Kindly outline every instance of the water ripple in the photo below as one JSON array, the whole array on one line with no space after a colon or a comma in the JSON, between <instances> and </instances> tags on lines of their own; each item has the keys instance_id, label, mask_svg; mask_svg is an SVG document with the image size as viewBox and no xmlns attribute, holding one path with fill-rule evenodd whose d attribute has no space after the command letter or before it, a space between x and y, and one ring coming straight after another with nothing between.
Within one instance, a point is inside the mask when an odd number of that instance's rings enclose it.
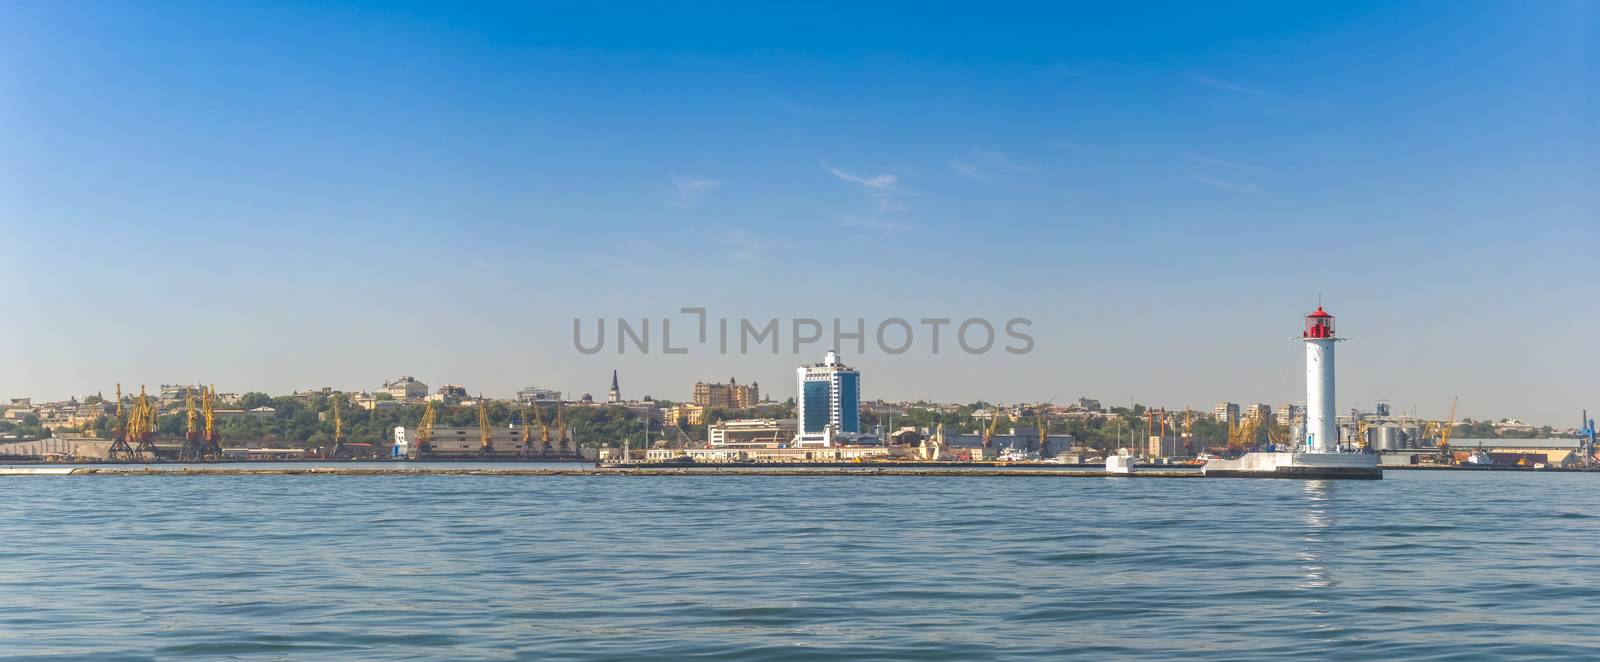
<instances>
[{"instance_id":1,"label":"water ripple","mask_svg":"<svg viewBox=\"0 0 1600 662\"><path fill-rule=\"evenodd\" d=\"M1600 608L1600 519L1582 499L1600 476L1393 472L1382 482L920 478L372 476L17 477L0 484L0 655L116 659L779 659L1027 659L1061 657L1264 659L1393 659L1572 658L1592 655L1600 640L1588 617Z\"/></svg>"}]
</instances>

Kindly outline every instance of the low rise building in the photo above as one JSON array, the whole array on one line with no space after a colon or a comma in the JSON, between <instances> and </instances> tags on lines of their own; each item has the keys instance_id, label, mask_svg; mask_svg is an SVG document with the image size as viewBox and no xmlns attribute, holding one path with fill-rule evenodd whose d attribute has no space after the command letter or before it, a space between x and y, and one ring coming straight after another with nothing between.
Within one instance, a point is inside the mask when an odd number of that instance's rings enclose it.
<instances>
[{"instance_id":1,"label":"low rise building","mask_svg":"<svg viewBox=\"0 0 1600 662\"><path fill-rule=\"evenodd\" d=\"M767 419L744 419L721 421L708 426L707 435L707 446L713 448L736 447L767 447L774 448L787 445L793 438L798 427L796 419Z\"/></svg>"},{"instance_id":2,"label":"low rise building","mask_svg":"<svg viewBox=\"0 0 1600 662\"><path fill-rule=\"evenodd\" d=\"M558 403L562 401L562 395L560 391L551 389L546 389L534 386L529 386L517 391L516 396L518 402L524 404L541 403Z\"/></svg>"},{"instance_id":3,"label":"low rise building","mask_svg":"<svg viewBox=\"0 0 1600 662\"><path fill-rule=\"evenodd\" d=\"M405 376L398 379L385 383L380 390L388 394L396 400L409 401L421 401L429 395L429 390L426 384L410 376Z\"/></svg>"},{"instance_id":4,"label":"low rise building","mask_svg":"<svg viewBox=\"0 0 1600 662\"><path fill-rule=\"evenodd\" d=\"M644 452L644 460L651 462L663 462L687 456L697 462L711 463L722 462L827 462L862 461L904 456L909 458L909 451L883 446L850 446L836 445L831 447L790 447L778 448L756 447L736 448L732 447L712 448L652 448Z\"/></svg>"},{"instance_id":5,"label":"low rise building","mask_svg":"<svg viewBox=\"0 0 1600 662\"><path fill-rule=\"evenodd\" d=\"M435 393L427 396L427 400L448 406L463 403L471 398L464 386L457 384L448 384L440 387Z\"/></svg>"},{"instance_id":6,"label":"low rise building","mask_svg":"<svg viewBox=\"0 0 1600 662\"><path fill-rule=\"evenodd\" d=\"M665 409L663 413L663 422L670 426L688 425L692 426L704 424L706 408L698 405L686 404L679 403Z\"/></svg>"}]
</instances>

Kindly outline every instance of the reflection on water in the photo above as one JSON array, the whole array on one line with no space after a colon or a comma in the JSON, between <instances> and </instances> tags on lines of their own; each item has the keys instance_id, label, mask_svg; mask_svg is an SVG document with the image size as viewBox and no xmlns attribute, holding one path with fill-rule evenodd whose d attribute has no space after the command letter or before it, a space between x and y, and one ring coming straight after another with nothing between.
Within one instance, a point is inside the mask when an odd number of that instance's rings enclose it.
<instances>
[{"instance_id":1,"label":"reflection on water","mask_svg":"<svg viewBox=\"0 0 1600 662\"><path fill-rule=\"evenodd\" d=\"M1330 588L1338 583L1330 577L1329 566L1325 559L1328 552L1326 536L1333 523L1327 507L1329 498L1330 480L1305 480L1303 484L1303 513L1301 517L1302 533L1299 539L1302 543L1298 556L1303 563L1304 576L1296 588L1301 590Z\"/></svg>"},{"instance_id":2,"label":"reflection on water","mask_svg":"<svg viewBox=\"0 0 1600 662\"><path fill-rule=\"evenodd\" d=\"M148 659L632 659L888 659L1211 658L1215 659L1580 658L1599 650L1600 574L1594 548L1600 525L1586 497L1600 487L1600 475L1393 473L1382 481L844 477L322 476L6 477L0 486L0 655Z\"/></svg>"}]
</instances>

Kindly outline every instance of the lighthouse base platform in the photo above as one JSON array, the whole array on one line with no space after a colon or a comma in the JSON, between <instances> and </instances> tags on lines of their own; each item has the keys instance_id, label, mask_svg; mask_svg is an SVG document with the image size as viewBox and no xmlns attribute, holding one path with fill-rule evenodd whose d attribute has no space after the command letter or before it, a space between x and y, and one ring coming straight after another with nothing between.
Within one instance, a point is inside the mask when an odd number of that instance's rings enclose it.
<instances>
[{"instance_id":1,"label":"lighthouse base platform","mask_svg":"<svg viewBox=\"0 0 1600 662\"><path fill-rule=\"evenodd\" d=\"M1369 453L1310 453L1288 452L1253 452L1232 460L1217 459L1208 461L1201 469L1206 477L1327 479L1381 479L1383 471L1378 466L1378 455Z\"/></svg>"}]
</instances>

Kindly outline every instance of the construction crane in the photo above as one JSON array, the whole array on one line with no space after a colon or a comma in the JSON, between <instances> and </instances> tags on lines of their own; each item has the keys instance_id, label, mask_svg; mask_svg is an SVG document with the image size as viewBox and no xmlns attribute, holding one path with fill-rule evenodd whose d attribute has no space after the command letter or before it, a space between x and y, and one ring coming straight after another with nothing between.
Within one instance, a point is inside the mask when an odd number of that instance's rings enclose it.
<instances>
[{"instance_id":1,"label":"construction crane","mask_svg":"<svg viewBox=\"0 0 1600 662\"><path fill-rule=\"evenodd\" d=\"M1244 449L1255 445L1261 422L1259 416L1246 416L1234 424L1229 431L1229 447L1233 449Z\"/></svg>"},{"instance_id":2,"label":"construction crane","mask_svg":"<svg viewBox=\"0 0 1600 662\"><path fill-rule=\"evenodd\" d=\"M1035 406L1035 417L1038 435L1039 453L1042 460L1048 452L1048 422L1045 416L1045 412L1053 406L1053 402L1058 396L1052 396L1052 398L1042 403Z\"/></svg>"},{"instance_id":3,"label":"construction crane","mask_svg":"<svg viewBox=\"0 0 1600 662\"><path fill-rule=\"evenodd\" d=\"M338 458L346 454L347 449L345 447L342 434L342 426L341 399L338 393L332 395L331 400L331 410L333 421L333 436L332 440L333 446L329 457Z\"/></svg>"},{"instance_id":4,"label":"construction crane","mask_svg":"<svg viewBox=\"0 0 1600 662\"><path fill-rule=\"evenodd\" d=\"M1577 431L1582 443L1584 458L1584 467L1591 468L1595 465L1596 428L1594 419L1589 418L1585 409L1582 414L1582 423Z\"/></svg>"},{"instance_id":5,"label":"construction crane","mask_svg":"<svg viewBox=\"0 0 1600 662\"><path fill-rule=\"evenodd\" d=\"M157 450L153 441L156 433L156 408L151 405L144 386L141 384L139 399L134 418L138 419L138 433L136 437L135 453L144 459L153 460L157 458Z\"/></svg>"},{"instance_id":6,"label":"construction crane","mask_svg":"<svg viewBox=\"0 0 1600 662\"><path fill-rule=\"evenodd\" d=\"M427 404L417 430L417 448L415 452L416 459L421 459L431 452L431 444L433 429L437 415L433 400L429 400Z\"/></svg>"},{"instance_id":7,"label":"construction crane","mask_svg":"<svg viewBox=\"0 0 1600 662\"><path fill-rule=\"evenodd\" d=\"M993 438L999 423L1000 413L999 405L991 405L989 409L990 416L988 425L982 434L981 441L983 449L990 449L993 445Z\"/></svg>"},{"instance_id":8,"label":"construction crane","mask_svg":"<svg viewBox=\"0 0 1600 662\"><path fill-rule=\"evenodd\" d=\"M568 433L564 418L563 410L558 403L556 406L556 422L558 430L560 447L559 451L562 455L569 453L569 447L572 443Z\"/></svg>"},{"instance_id":9,"label":"construction crane","mask_svg":"<svg viewBox=\"0 0 1600 662\"><path fill-rule=\"evenodd\" d=\"M210 388L202 387L202 416L204 424L203 443L200 449L200 460L220 460L222 456L222 451L220 443L220 433L215 423L214 405L216 392L215 386L211 384Z\"/></svg>"},{"instance_id":10,"label":"construction crane","mask_svg":"<svg viewBox=\"0 0 1600 662\"><path fill-rule=\"evenodd\" d=\"M1370 423L1364 420L1358 419L1355 424L1353 437L1350 441L1352 445L1361 446L1367 446L1368 432L1370 428Z\"/></svg>"},{"instance_id":11,"label":"construction crane","mask_svg":"<svg viewBox=\"0 0 1600 662\"><path fill-rule=\"evenodd\" d=\"M1194 411L1190 407L1186 405L1184 412L1181 437L1183 441L1184 452L1185 456L1193 456L1198 454L1199 449L1195 448L1193 429L1193 421Z\"/></svg>"},{"instance_id":12,"label":"construction crane","mask_svg":"<svg viewBox=\"0 0 1600 662\"><path fill-rule=\"evenodd\" d=\"M122 391L121 393L120 382L116 387L116 404L112 443L108 449L108 460L132 460L134 452L127 442L127 422L124 416Z\"/></svg>"},{"instance_id":13,"label":"construction crane","mask_svg":"<svg viewBox=\"0 0 1600 662\"><path fill-rule=\"evenodd\" d=\"M522 413L521 430L520 439L522 446L522 454L524 458L530 458L533 454L533 449L531 435L531 427L529 423L529 408L525 408Z\"/></svg>"},{"instance_id":14,"label":"construction crane","mask_svg":"<svg viewBox=\"0 0 1600 662\"><path fill-rule=\"evenodd\" d=\"M1035 416L1038 435L1039 452L1042 460L1048 452L1048 423L1044 415L1046 405L1039 405L1035 411Z\"/></svg>"},{"instance_id":15,"label":"construction crane","mask_svg":"<svg viewBox=\"0 0 1600 662\"><path fill-rule=\"evenodd\" d=\"M194 461L200 459L201 440L194 394L192 390L186 390L185 398L186 414L185 441L178 458L183 461Z\"/></svg>"},{"instance_id":16,"label":"construction crane","mask_svg":"<svg viewBox=\"0 0 1600 662\"><path fill-rule=\"evenodd\" d=\"M485 459L492 459L495 453L492 442L486 403L481 393L478 397L478 423L480 431L480 448L478 452L479 457Z\"/></svg>"},{"instance_id":17,"label":"construction crane","mask_svg":"<svg viewBox=\"0 0 1600 662\"><path fill-rule=\"evenodd\" d=\"M1449 444L1449 440L1452 433L1456 418L1456 410L1459 397L1452 398L1452 402L1448 419L1440 430L1438 443L1441 459L1447 463L1453 463L1453 456L1450 451Z\"/></svg>"},{"instance_id":18,"label":"construction crane","mask_svg":"<svg viewBox=\"0 0 1600 662\"><path fill-rule=\"evenodd\" d=\"M549 453L551 448L552 440L550 429L543 419L539 406L535 404L532 408L536 420L539 424L541 433L541 448L543 453Z\"/></svg>"}]
</instances>

